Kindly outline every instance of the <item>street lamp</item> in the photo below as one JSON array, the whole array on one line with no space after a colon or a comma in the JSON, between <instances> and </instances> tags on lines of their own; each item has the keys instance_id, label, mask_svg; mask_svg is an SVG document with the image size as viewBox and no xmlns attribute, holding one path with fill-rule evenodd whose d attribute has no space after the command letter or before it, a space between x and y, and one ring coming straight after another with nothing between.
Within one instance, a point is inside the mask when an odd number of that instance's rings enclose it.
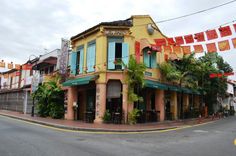
<instances>
[{"instance_id":1,"label":"street lamp","mask_svg":"<svg viewBox=\"0 0 236 156\"><path fill-rule=\"evenodd\" d=\"M38 57L32 54L29 56L29 58L27 62L28 65L32 65L32 61L31 58L32 56L35 57L33 60L38 59ZM34 110L35 104L34 95L33 98L32 105L31 116L34 117ZM33 80L31 83L32 92L36 91L34 90L36 89L32 88L34 84L33 85ZM35 65L37 70L37 61L39 60L36 60L36 64ZM32 67L31 70L33 70Z\"/></svg>"}]
</instances>

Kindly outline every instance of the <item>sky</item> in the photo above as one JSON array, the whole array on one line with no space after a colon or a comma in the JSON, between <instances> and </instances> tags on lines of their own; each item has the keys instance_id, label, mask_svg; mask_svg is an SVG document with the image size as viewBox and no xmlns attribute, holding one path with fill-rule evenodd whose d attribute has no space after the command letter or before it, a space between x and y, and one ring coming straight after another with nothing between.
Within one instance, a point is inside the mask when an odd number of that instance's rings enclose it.
<instances>
[{"instance_id":1,"label":"sky","mask_svg":"<svg viewBox=\"0 0 236 156\"><path fill-rule=\"evenodd\" d=\"M33 59L35 54L37 56L61 47L61 38L69 39L71 37L101 22L106 22L110 21L127 19L132 15L150 15L154 21L159 21L180 16L222 4L232 0L118 0L116 1L104 0L49 0L45 1L41 0L0 0L0 60L4 59L6 63L12 61L16 64L25 63L28 59ZM205 31L212 28L217 28L223 24L234 21L236 20L236 2L234 2L225 6L189 17L163 23L156 23L162 33L169 37L185 35ZM233 49L231 44L231 51L219 52L219 53L233 68L236 72L236 49ZM236 37L235 31L234 35L228 38ZM236 79L236 75L229 78Z\"/></svg>"}]
</instances>

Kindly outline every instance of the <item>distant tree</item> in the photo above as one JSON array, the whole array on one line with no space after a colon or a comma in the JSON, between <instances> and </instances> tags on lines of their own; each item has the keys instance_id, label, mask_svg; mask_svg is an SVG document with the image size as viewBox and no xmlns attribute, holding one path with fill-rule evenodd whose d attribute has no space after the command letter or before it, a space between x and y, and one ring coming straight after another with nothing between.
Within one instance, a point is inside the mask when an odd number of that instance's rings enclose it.
<instances>
[{"instance_id":1,"label":"distant tree","mask_svg":"<svg viewBox=\"0 0 236 156\"><path fill-rule=\"evenodd\" d=\"M182 87L195 88L196 90L198 80L197 79L196 70L198 70L197 67L198 62L194 56L194 54L189 54L191 55L184 55L182 59L176 60L170 60L167 62L160 64L160 70L163 76L165 77L166 81L177 83L177 84L181 89ZM182 90L181 92L180 105L180 118L183 118L183 98L184 94Z\"/></svg>"}]
</instances>

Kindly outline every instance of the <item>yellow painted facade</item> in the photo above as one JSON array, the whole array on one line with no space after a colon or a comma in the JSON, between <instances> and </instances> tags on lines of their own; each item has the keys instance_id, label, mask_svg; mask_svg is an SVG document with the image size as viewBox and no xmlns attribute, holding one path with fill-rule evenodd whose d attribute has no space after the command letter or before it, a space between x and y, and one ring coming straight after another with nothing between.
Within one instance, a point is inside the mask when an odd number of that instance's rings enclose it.
<instances>
[{"instance_id":1,"label":"yellow painted facade","mask_svg":"<svg viewBox=\"0 0 236 156\"><path fill-rule=\"evenodd\" d=\"M166 38L159 30L159 29L150 16L146 15L142 15L140 16L133 16L128 19L132 23L131 27L124 24L113 24L102 23L77 35L72 37L71 40L74 54L77 50L77 48L83 46L84 53L83 62L83 73L74 75L74 74L69 75L71 79L75 79L82 78L88 76L94 75L98 75L98 77L95 81L96 86L98 86L93 89L97 91L95 96L96 100L95 121L101 122L106 109L106 105L107 101L106 94L108 93L97 93L101 90L107 92L107 86L109 81L114 80L120 81L123 89L127 88L125 77L126 76L124 70L107 70L108 62L108 37L123 37L123 42L129 44L129 55L135 55L135 42L141 43L143 38L150 44L147 46L155 45L155 39ZM96 46L95 67L95 71L87 73L86 71L88 62L86 62L87 59L88 43L95 40ZM161 121L163 121L165 117L164 112L165 110L164 101L164 92L159 90L154 92L156 97L156 107L157 111L161 111ZM144 79L150 80L157 81L161 82L161 76L160 72L158 68L147 68L145 72L151 73L150 75L146 75ZM123 90L122 103L122 108L124 116L124 122L127 122L127 114L133 109L130 109L130 104L128 104L127 96L127 92ZM177 119L177 93L173 92L171 95L171 111L173 115L172 118ZM165 56L163 48L161 52L156 52L156 62L161 63L165 61ZM73 86L71 87L67 87L70 95L68 97L75 100L78 93L75 89L70 89L75 87ZM73 119L72 103L77 101L69 100L67 112L70 117L67 119ZM150 35L147 30L147 26L151 24L154 29L154 33ZM186 94L185 99L185 105L187 110L188 102L188 97ZM177 54L177 57L183 57L183 53L181 50L181 53ZM140 53L142 54L145 47L140 47ZM143 55L140 55L140 61L143 62L144 60ZM83 103L87 103L86 102L85 98ZM163 97L163 98L157 98L159 96ZM151 108L150 104L147 108ZM81 86L77 86L78 88Z\"/></svg>"}]
</instances>

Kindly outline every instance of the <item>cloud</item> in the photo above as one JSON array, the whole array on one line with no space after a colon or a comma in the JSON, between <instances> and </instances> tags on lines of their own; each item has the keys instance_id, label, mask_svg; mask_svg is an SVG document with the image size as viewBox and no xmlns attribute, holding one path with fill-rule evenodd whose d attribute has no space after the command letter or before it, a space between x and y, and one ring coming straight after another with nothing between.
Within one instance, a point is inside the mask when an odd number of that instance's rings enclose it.
<instances>
[{"instance_id":1,"label":"cloud","mask_svg":"<svg viewBox=\"0 0 236 156\"><path fill-rule=\"evenodd\" d=\"M13 61L17 63L23 63L28 60L28 56L32 54L37 55L43 54L45 48L52 50L56 48L60 48L60 41L62 37L69 38L101 22L108 21L119 20L128 18L132 15L139 14L147 14L151 15L154 21L158 21L180 16L225 3L225 0L200 0L196 1L184 0L150 0L146 1L140 0L121 0L117 1L101 0L97 1L91 0L66 0L62 1L54 0L50 0L43 2L40 0L1 0L0 11L0 41L0 59L4 59L8 61ZM173 36L182 35L204 31L209 28L214 28L224 23L235 20L235 14L236 2L223 7L189 17L169 22L157 24L162 32L168 36ZM236 64L231 56L232 51L223 57L236 69Z\"/></svg>"}]
</instances>

